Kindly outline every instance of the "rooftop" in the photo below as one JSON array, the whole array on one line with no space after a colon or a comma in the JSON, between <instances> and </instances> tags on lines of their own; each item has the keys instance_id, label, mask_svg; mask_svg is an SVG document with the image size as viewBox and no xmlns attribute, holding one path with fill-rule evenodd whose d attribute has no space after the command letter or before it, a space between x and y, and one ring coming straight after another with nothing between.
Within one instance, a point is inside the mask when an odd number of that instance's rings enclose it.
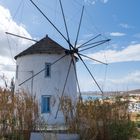
<instances>
[{"instance_id":1,"label":"rooftop","mask_svg":"<svg viewBox=\"0 0 140 140\"><path fill-rule=\"evenodd\" d=\"M67 50L64 48L56 42L47 36L46 37L37 42L30 47L25 50L14 57L16 59L19 57L31 54L61 54L65 52Z\"/></svg>"}]
</instances>

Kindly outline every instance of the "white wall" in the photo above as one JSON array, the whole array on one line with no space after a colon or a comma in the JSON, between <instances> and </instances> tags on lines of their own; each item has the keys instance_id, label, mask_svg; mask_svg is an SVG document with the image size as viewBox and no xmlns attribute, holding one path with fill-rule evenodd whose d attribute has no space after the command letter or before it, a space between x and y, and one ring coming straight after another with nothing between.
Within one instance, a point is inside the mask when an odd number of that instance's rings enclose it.
<instances>
[{"instance_id":1,"label":"white wall","mask_svg":"<svg viewBox=\"0 0 140 140\"><path fill-rule=\"evenodd\" d=\"M56 110L57 110L59 102L59 97L61 96L63 87L64 87L64 84L70 63L70 56L66 56L66 57L62 59L55 64L51 66L51 77L49 78L45 78L45 73L44 71L40 73L40 74L33 78L33 94L36 94L38 98L40 107L41 105L41 95L52 95L51 98L51 113L47 114L42 114L48 122L48 123L53 124L57 123L58 124L62 124L64 121L61 113L59 111L57 119L55 119ZM64 55L64 54L58 55L60 54L33 54L31 55L27 55L20 57L17 58L17 65L19 66L18 73L18 79L16 79L16 85L15 89L16 93L18 90L24 89L24 91L31 92L31 87L32 79L20 86L17 86L21 83L28 78L32 76L32 71L33 71L35 75L36 73L45 68L45 63L52 63ZM70 72L65 90L64 95L68 95L72 97L74 101L77 97L76 81L73 67L72 65Z\"/></svg>"}]
</instances>

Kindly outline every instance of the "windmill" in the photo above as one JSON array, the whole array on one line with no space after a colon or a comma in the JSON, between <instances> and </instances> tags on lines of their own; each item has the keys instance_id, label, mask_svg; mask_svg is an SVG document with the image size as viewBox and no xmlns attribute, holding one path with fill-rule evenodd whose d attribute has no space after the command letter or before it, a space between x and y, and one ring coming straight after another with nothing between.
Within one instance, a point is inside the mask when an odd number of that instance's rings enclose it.
<instances>
[{"instance_id":1,"label":"windmill","mask_svg":"<svg viewBox=\"0 0 140 140\"><path fill-rule=\"evenodd\" d=\"M30 0L30 1L34 6L41 14L50 24L66 42L68 44L69 48L67 49L65 49L65 54L53 62L51 65L55 65L57 62L61 61L67 57L67 55L70 59L70 60L66 74L65 80L63 86L60 96L60 99L64 96L65 92L66 84L67 84L71 68L73 68L74 73L76 82L78 89L79 97L81 97L81 92L78 78L76 68L76 60L81 61L87 71L91 77L94 83L98 88L100 90L101 94L103 94L103 90L102 89L96 80L89 68L85 62L83 58L84 57L91 60L102 64L107 65L107 63L94 59L84 54L84 51L89 50L93 48L103 44L110 41L110 39L98 40L100 41L93 42L94 40L100 36L102 35L100 34L99 34L87 41L78 46L77 47L79 35L80 33L81 25L83 17L84 10L84 6L82 7L81 14L78 27L74 44L72 43L71 43L68 29L64 11L62 1L60 0L59 1L60 6L64 23L65 30L66 32L66 37L55 25L33 1L34 0ZM27 78L18 85L20 86L27 83L28 81L33 80L33 78L37 76L47 69L45 68L42 69L36 73L32 73L32 75L28 78ZM12 33L6 32L6 34L7 34L19 37L24 39L28 39L29 40L34 41L37 43L38 41L22 36L17 35ZM61 105L59 103L55 113L55 119L57 119L58 113Z\"/></svg>"}]
</instances>

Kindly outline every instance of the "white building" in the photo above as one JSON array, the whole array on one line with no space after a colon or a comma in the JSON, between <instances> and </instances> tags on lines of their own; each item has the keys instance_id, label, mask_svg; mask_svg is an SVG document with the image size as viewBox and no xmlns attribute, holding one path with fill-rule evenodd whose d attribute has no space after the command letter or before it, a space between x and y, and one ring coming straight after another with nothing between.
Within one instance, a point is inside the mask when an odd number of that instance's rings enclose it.
<instances>
[{"instance_id":1,"label":"white building","mask_svg":"<svg viewBox=\"0 0 140 140\"><path fill-rule=\"evenodd\" d=\"M137 113L140 112L140 100L139 100L140 98L139 98L139 95L138 96L134 95L134 94L130 95L130 98L129 98L129 106L128 106L129 112L134 112ZM132 96L132 97L131 96Z\"/></svg>"},{"instance_id":2,"label":"white building","mask_svg":"<svg viewBox=\"0 0 140 140\"><path fill-rule=\"evenodd\" d=\"M16 73L15 92L17 92L21 90L23 90L32 94L36 94L39 104L40 112L50 125L51 124L63 124L64 122L63 116L60 110L58 113L57 118L55 118L59 103L59 98L60 98L63 91L69 67L71 60L71 56L65 53L67 50L47 36L46 37L42 39L38 42L33 45L16 56L15 57L17 66ZM77 97L77 91L75 74L73 65L71 65L71 66L67 82L64 93L64 96L69 96L75 101ZM25 82L24 81L29 78L36 74L38 74L36 76ZM64 57L62 56L67 55ZM56 60L61 59L58 61ZM39 74L36 73L40 72ZM74 63L75 65L75 60Z\"/></svg>"},{"instance_id":3,"label":"white building","mask_svg":"<svg viewBox=\"0 0 140 140\"><path fill-rule=\"evenodd\" d=\"M140 102L130 102L128 108L130 113L131 112L138 112L136 113L140 112Z\"/></svg>"}]
</instances>

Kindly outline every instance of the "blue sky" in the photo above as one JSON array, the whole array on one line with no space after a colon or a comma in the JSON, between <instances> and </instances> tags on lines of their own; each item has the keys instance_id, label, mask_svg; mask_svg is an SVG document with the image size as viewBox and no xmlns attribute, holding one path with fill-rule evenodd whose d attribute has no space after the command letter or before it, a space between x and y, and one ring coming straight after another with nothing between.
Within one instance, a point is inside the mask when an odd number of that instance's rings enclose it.
<instances>
[{"instance_id":1,"label":"blue sky","mask_svg":"<svg viewBox=\"0 0 140 140\"><path fill-rule=\"evenodd\" d=\"M140 1L138 0L94 0L62 0L63 5L70 36L71 42L74 43L75 39L81 11L83 4L85 8L79 38L78 45L101 33L103 35L96 40L111 38L111 42L105 44L84 52L84 54L110 64L107 67L105 66L86 59L85 61L91 70L93 74L103 90L128 90L140 88L140 26L140 15L139 17L140 9L139 10ZM67 43L63 39L52 27L37 10L31 3L29 0L14 0L14 4L12 0L0 0L0 36L1 34L0 43L1 50L0 55L0 76L10 77L14 76L15 64L13 57L18 53L31 45L32 42L13 37L8 36L3 33L7 31L22 35L33 38L38 40L42 38L48 34L52 38L67 48ZM33 0L44 12L59 29L66 35L64 25L58 0ZM77 65L77 70L81 86L83 91L99 90L95 84L90 77L88 73L79 61Z\"/></svg>"}]
</instances>

